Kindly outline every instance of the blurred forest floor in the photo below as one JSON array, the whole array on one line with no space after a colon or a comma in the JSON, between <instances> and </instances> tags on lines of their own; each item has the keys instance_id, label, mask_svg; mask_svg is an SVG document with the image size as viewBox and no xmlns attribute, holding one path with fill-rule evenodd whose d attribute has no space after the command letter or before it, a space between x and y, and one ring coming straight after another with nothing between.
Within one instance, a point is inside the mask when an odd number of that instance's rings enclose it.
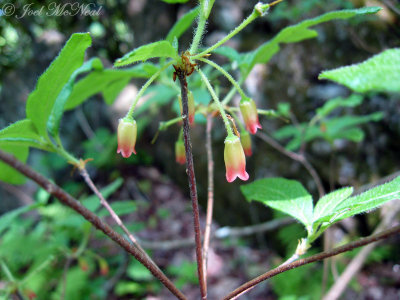
<instances>
[{"instance_id":1,"label":"blurred forest floor","mask_svg":"<svg viewBox=\"0 0 400 300\"><path fill-rule=\"evenodd\" d=\"M143 82L132 80L111 107L104 104L100 95L65 115L62 130L66 148L84 158L92 157L96 160L88 165L90 174L98 186L103 187L121 176L124 184L109 198L110 202L127 199L135 199L135 212L125 215L124 220L151 251L153 259L173 277L190 299L199 297L193 247L187 244L171 249L164 249L154 241L175 241L193 237L191 211L185 169L174 162L174 145L178 132L177 128L162 132L154 145L150 144L161 122L175 117L168 104L163 108L152 107L142 117L143 127L137 147L138 155L125 161L116 155L116 130L118 119L125 114L133 97ZM243 86L257 102L260 108L275 110L280 102L290 103L294 120L305 122L310 120L318 107L330 98L350 96L350 91L341 86L317 79L320 71L360 62L386 49L400 46L400 5L398 1L349 1L285 0L263 18L257 20L228 44L241 52L251 50L277 33L284 27L332 10L370 5L385 6L384 11L377 16L358 17L349 21L337 21L317 26L318 38L283 46L280 52L266 65L258 65ZM172 5L156 0L93 1L103 11L99 16L48 17L44 16L28 16L20 19L0 17L0 128L25 117L25 103L27 96L34 88L37 80L73 32L90 32L94 41L88 57L99 56L107 67L130 50L143 44L163 39L178 17L196 5L196 1ZM344 186L359 188L397 171L400 164L400 106L399 95L367 94L363 104L344 112L362 116L381 110L385 116L381 121L363 124L364 139L358 143L343 141L332 144L318 140L307 145L306 153L319 174L327 191ZM289 224L273 231L226 239L213 239L209 255L209 299L219 298L242 283L277 265L292 253L303 233L300 224ZM83 295L92 295L90 299L175 299L144 270L108 240L96 238L92 232L87 246L105 258L110 269L107 275L101 275L95 267L87 269L78 258L72 262L74 272L85 272L85 282L96 282L96 287L105 290L96 297L90 287L80 287ZM257 203L247 203L240 192L238 183L226 183L223 156L223 129L216 119L213 130L213 146L215 165L215 206L213 231L224 226L241 227L262 223L284 217ZM399 238L385 242L373 251L363 269L352 282L342 299L400 299ZM314 264L291 271L262 284L242 299L319 299L321 290L322 264ZM276 176L299 180L316 197L317 188L302 166L279 153L259 139L254 139L254 155L246 162L251 179ZM216 0L202 45L211 45L240 23L251 11L257 1L235 0ZM91 194L77 174L71 175L71 167L53 155L32 150L28 163L78 198ZM204 227L207 192L207 166L205 146L205 126L197 123L193 130L194 159L201 209L201 222ZM32 181L18 187L0 183L0 214L37 201L43 196ZM335 227L333 234L335 240L371 234L381 218L380 212L355 217ZM334 275L329 277L328 284L332 283L336 271L340 273L357 251L334 259ZM261 122L266 132L271 133L285 125L282 121L263 118ZM30 221L22 234L30 234L29 223L36 227L45 215L31 212L24 216ZM65 260L61 255L54 264L61 282ZM35 7L48 6L52 1L24 1L19 2L19 8L32 2ZM193 32L189 30L182 37L181 45L189 45ZM220 63L228 63L222 56L212 55ZM322 249L322 241L314 248ZM76 284L74 279L67 284ZM71 242L71 249L77 245Z\"/></svg>"}]
</instances>

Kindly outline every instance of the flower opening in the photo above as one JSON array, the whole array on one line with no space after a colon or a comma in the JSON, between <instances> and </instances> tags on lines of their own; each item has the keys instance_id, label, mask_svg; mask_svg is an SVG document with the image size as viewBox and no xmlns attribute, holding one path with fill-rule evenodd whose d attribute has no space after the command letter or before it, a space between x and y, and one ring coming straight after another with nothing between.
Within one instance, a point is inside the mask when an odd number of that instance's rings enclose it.
<instances>
[{"instance_id":1,"label":"flower opening","mask_svg":"<svg viewBox=\"0 0 400 300\"><path fill-rule=\"evenodd\" d=\"M230 137L228 136L225 140L224 158L225 162L226 170L226 178L228 182L232 182L238 177L244 181L248 180L249 176L245 169L246 165L245 155L238 136Z\"/></svg>"}]
</instances>

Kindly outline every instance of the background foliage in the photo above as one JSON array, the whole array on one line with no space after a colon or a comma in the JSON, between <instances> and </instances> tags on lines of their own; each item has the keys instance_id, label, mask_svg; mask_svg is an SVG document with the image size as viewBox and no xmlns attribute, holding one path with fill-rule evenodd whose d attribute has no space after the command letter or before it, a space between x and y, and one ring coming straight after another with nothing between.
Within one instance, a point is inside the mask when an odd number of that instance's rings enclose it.
<instances>
[{"instance_id":1,"label":"background foliage","mask_svg":"<svg viewBox=\"0 0 400 300\"><path fill-rule=\"evenodd\" d=\"M52 97L70 111L64 117L60 131L64 146L78 156L96 158L89 166L90 172L119 213L127 220L128 228L146 240L175 239L191 235L185 228L191 225L184 168L177 167L173 160L173 142L178 134L177 126L161 133L155 145L150 143L161 121L175 117L178 109L173 88L157 85L147 91L148 100L137 109L147 112L138 119L140 143L137 156L124 161L115 155L116 147L115 129L117 119L123 115L134 95L132 91L143 82L139 78L149 78L156 70L152 62L127 69L107 69L116 60L135 47L166 38L173 44L173 37L166 35L177 18L194 7L194 2L170 5L159 1L133 1L96 1L96 7L103 7L101 16L0 18L0 106L0 128L25 117L25 102L42 74L69 37L76 32L90 32L91 37L70 46L76 53L76 64L65 61L59 85L48 85L43 94L31 93L27 113L41 135L58 132L60 114L48 107L44 109L35 103L43 98ZM352 8L366 4L355 1L331 1L322 5L319 1L285 1L265 17L252 24L228 45L237 50L221 51L212 57L237 76L239 70L248 76L244 86L261 108L279 110L290 120L289 125L281 119L262 119L263 127L290 150L298 150L302 143L300 135L306 125L305 151L320 174L327 190L348 186L359 187L398 170L400 125L398 116L399 104L397 93L377 92L354 88L356 92L368 92L361 95L330 81L317 81L320 71L361 62L386 49L399 46L399 17L391 10L389 15L365 16L324 24L309 30L310 20L299 27L281 29L335 9ZM2 183L0 190L1 267L0 278L6 282L6 270L26 287L26 294L35 293L37 298L59 299L64 292L64 299L83 299L90 295L96 299L131 297L140 298L148 295L164 293L161 288L138 263L125 256L89 227L83 220L28 182L20 190ZM273 233L242 240L229 240L216 245L215 262L223 261L214 278L214 286L234 285L260 273L257 263L276 265L274 261L291 254L296 243L304 234L298 223ZM219 225L242 226L269 220L275 217L271 211L256 203L247 204L239 190L240 184L227 184L224 180L222 140L225 132L216 124L213 131L213 143L216 168L216 195L215 220ZM251 179L280 176L301 181L312 208L312 197L318 194L313 181L298 164L285 158L260 140L254 139L254 156L247 161ZM28 155L27 147L12 151L72 193L94 211L99 210L97 203L77 175L70 175L71 167L55 155L34 150ZM322 266L309 266L278 277L251 296L268 294L275 298L289 299L302 296L318 299L321 273L314 271L309 286L295 280L311 270L320 270ZM255 1L216 1L203 43L210 44L237 24L250 13ZM190 248L177 251L154 251L153 255L162 266L171 265L167 270L187 292L196 287L196 277ZM198 124L193 131L194 156L201 201L205 205L207 180L202 117L196 116ZM378 222L378 213L355 217L355 223L346 229L352 236L369 234ZM398 247L392 246L375 250L374 255L380 257L369 267L390 265L398 255ZM86 57L98 56L101 60L89 61L74 77L78 82L73 89L65 90L70 99L56 97L75 69L82 64L87 47ZM32 122L23 121L15 125L27 133L28 143L39 138L31 132ZM194 84L195 101L206 104L210 97ZM396 277L389 277L380 289L389 294L396 286ZM301 39L301 35L315 38L301 43L280 43L283 38ZM131 82L110 109L104 102L110 104L127 82ZM187 45L192 33L189 29L180 40L180 45ZM267 65L259 65L249 74L250 68L257 62L265 62L277 52ZM333 70L321 74L321 78L335 79ZM362 282L355 281L352 289L361 293ZM51 0L33 4L34 9L49 4ZM295 294L284 294L289 281ZM22 179L15 173L8 180L17 183ZM55 115L50 125L42 116ZM337 263L339 270L346 265L345 258ZM101 80L105 85L92 84L90 90L83 87ZM222 79L221 92L227 92L227 84ZM26 1L16 6L20 14ZM94 97L74 110L88 96ZM217 280L233 274L225 283ZM54 76L50 67L47 71L50 79ZM260 51L248 52L261 45ZM272 254L272 258L265 258L265 252ZM96 70L83 77L89 69ZM68 262L68 272L63 271Z\"/></svg>"}]
</instances>

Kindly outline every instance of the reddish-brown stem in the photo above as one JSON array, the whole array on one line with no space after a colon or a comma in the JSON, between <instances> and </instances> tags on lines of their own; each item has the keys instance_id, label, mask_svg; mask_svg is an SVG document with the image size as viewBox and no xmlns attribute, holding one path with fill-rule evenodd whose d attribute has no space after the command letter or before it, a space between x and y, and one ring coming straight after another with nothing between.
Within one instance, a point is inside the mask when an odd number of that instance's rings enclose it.
<instances>
[{"instance_id":1,"label":"reddish-brown stem","mask_svg":"<svg viewBox=\"0 0 400 300\"><path fill-rule=\"evenodd\" d=\"M245 293L256 285L266 280L279 274L287 271L301 266L307 264L322 260L339 254L345 252L350 251L354 249L389 237L400 233L400 225L381 232L381 233L357 240L331 250L322 252L312 256L302 259L300 259L292 263L281 266L267 272L253 279L242 285L238 288L222 299L224 300L235 299L241 295Z\"/></svg>"},{"instance_id":2,"label":"reddish-brown stem","mask_svg":"<svg viewBox=\"0 0 400 300\"><path fill-rule=\"evenodd\" d=\"M115 231L92 212L85 207L73 197L58 186L52 183L46 178L32 169L30 167L18 160L13 156L0 150L0 159L32 180L45 189L48 193L52 195L84 217L88 221L98 229L100 230L126 251L132 255L142 264L165 286L179 299L183 299L186 300L186 298L166 276L163 272L153 266L153 264L147 259L145 255L141 252L133 245Z\"/></svg>"},{"instance_id":3,"label":"reddish-brown stem","mask_svg":"<svg viewBox=\"0 0 400 300\"><path fill-rule=\"evenodd\" d=\"M214 192L214 164L212 150L212 141L211 137L212 121L213 116L210 113L207 117L206 136L206 145L208 168L208 193L207 210L205 231L204 235L203 248L203 259L205 282L207 282L207 267L208 251L210 242L212 219L213 214Z\"/></svg>"},{"instance_id":4,"label":"reddish-brown stem","mask_svg":"<svg viewBox=\"0 0 400 300\"><path fill-rule=\"evenodd\" d=\"M198 275L200 285L201 299L206 300L207 298L207 287L204 276L203 261L201 238L201 233L199 215L199 209L197 195L197 191L195 175L190 137L190 129L188 117L188 90L185 71L177 69L176 74L180 82L181 88L182 110L183 128L183 132L185 148L187 170L186 171L188 176L190 193L193 211L194 227L196 250L196 255Z\"/></svg>"}]
</instances>

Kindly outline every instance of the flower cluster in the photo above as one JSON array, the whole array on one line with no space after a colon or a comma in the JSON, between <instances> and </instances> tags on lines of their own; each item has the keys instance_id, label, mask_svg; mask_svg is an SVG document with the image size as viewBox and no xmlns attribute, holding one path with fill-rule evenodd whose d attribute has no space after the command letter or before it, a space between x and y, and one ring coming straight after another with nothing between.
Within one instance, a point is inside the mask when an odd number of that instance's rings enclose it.
<instances>
[{"instance_id":1,"label":"flower cluster","mask_svg":"<svg viewBox=\"0 0 400 300\"><path fill-rule=\"evenodd\" d=\"M237 177L244 181L248 180L249 175L246 171L246 161L245 156L252 156L251 139L249 132L254 135L261 126L258 118L257 109L254 100L245 97L240 103L240 109L247 131L243 129L240 135L240 137L229 133L225 140L224 158L226 169L226 178L228 182L233 182ZM136 154L135 147L137 132L136 120L128 117L119 120L118 131L118 148L117 153L121 153L124 158L130 157L132 153ZM175 152L176 162L180 164L186 164L185 146L181 135L175 145ZM193 94L188 92L189 123L193 125L195 109ZM179 103L182 111L182 104L179 96Z\"/></svg>"}]
</instances>

